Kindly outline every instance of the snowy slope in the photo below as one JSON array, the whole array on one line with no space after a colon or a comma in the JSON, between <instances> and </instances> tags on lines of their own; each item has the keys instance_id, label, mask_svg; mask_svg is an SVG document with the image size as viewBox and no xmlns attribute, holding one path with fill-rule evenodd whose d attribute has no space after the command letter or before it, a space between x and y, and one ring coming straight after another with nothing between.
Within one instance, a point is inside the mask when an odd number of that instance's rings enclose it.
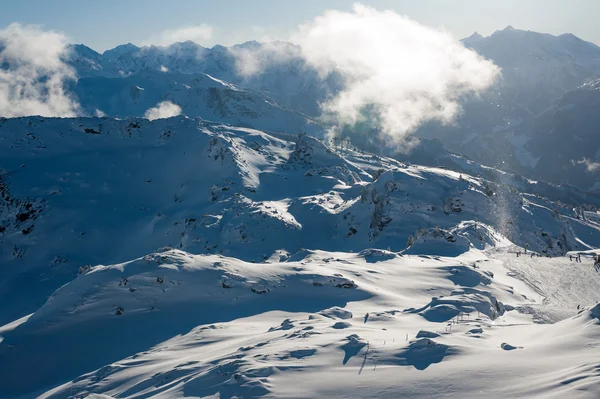
<instances>
[{"instance_id":1,"label":"snowy slope","mask_svg":"<svg viewBox=\"0 0 600 399\"><path fill-rule=\"evenodd\" d=\"M5 310L13 319L32 309L83 265L118 262L140 256L166 245L195 252L222 253L257 262L281 249L293 254L302 248L357 251L373 246L403 251L410 235L415 236L419 230L440 227L450 233L466 220L495 228L520 245L528 244L532 249L556 254L575 249L586 249L597 244L596 228L577 218L574 210L531 194L521 195L518 181L487 181L442 169L407 165L355 151L346 151L341 155L311 137L282 136L284 140L256 131L178 117L166 120L117 120L106 118L55 119L25 118L2 120L2 181L7 195L3 202L2 261L10 271L3 282L2 297L20 299L15 307ZM37 287L38 297L19 290L22 282L28 280ZM381 169L388 170L372 182ZM584 244L575 237L585 234Z\"/></svg>"},{"instance_id":2,"label":"snowy slope","mask_svg":"<svg viewBox=\"0 0 600 399\"><path fill-rule=\"evenodd\" d=\"M58 119L33 117L0 120L0 265L0 302L11 304L0 308L0 365L12 365L0 373L0 397L79 397L94 393L118 397L260 397L377 397L462 395L468 397L546 396L593 397L598 396L598 323L599 277L589 261L576 265L562 256L569 251L589 250L600 246L600 226L595 215L567 202L559 190L546 199L526 189L535 185L500 172L482 175L483 168L472 164L473 175L446 169L407 164L355 150L333 148L310 136L277 134L182 117L158 120L95 118ZM554 256L550 264L545 258L514 255L521 248ZM565 280L573 287L556 294ZM576 304L586 308L578 316Z\"/></svg>"},{"instance_id":3,"label":"snowy slope","mask_svg":"<svg viewBox=\"0 0 600 399\"><path fill-rule=\"evenodd\" d=\"M73 89L84 111L91 115L100 114L115 117L142 117L148 109L163 101L169 101L179 106L185 115L241 126L245 126L270 131L286 131L292 133L302 132L321 135L323 128L313 120L298 112L282 107L260 92L245 89L205 74L186 74L166 73L158 71L145 71L138 74L119 78L92 77L79 79Z\"/></svg>"},{"instance_id":4,"label":"snowy slope","mask_svg":"<svg viewBox=\"0 0 600 399\"><path fill-rule=\"evenodd\" d=\"M509 274L502 264L475 250L456 258L311 252L284 263L253 264L222 256L196 256L174 250L111 266L96 266L55 292L46 304L20 325L3 328L4 341L0 345L0 361L12 366L1 375L0 390L8 397L38 391L42 397L63 398L101 394L113 397L369 397L392 398L404 395L419 397L596 397L600 392L597 342L600 337L599 307L577 313L574 307L569 318L553 325L532 324L532 317L515 309L538 304L538 293ZM537 258L530 264L545 262ZM32 374L31 364L38 365Z\"/></svg>"}]
</instances>

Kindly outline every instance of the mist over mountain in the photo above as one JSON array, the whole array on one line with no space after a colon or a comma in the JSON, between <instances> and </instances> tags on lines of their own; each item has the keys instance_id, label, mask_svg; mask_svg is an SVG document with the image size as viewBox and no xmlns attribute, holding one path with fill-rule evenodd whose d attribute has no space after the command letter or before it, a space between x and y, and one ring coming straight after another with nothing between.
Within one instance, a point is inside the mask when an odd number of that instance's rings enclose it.
<instances>
[{"instance_id":1,"label":"mist over mountain","mask_svg":"<svg viewBox=\"0 0 600 399\"><path fill-rule=\"evenodd\" d=\"M600 70L600 48L571 34L556 36L507 27L485 38L475 35L463 40L466 45L491 60L502 68L502 78L479 98L475 98L463 104L463 112L453 127L429 125L416 134L426 137L439 137L450 150L466 155L479 162L558 184L570 183L585 189L591 189L600 176L590 173L580 179L578 170L567 165L571 159L558 163L551 161L536 169L544 172L535 172L540 155L550 159L562 158L568 146L569 156L576 161L590 157L589 150L575 144L572 138L577 135L577 129L558 129L548 121L548 114L569 96L568 92L577 91L579 87L597 78ZM548 135L561 135L562 145L556 139L544 142L541 137ZM578 121L579 127L591 121L584 119ZM577 112L562 108L561 113ZM539 118L544 118L547 122L542 125ZM579 118L573 113L572 119Z\"/></svg>"},{"instance_id":2,"label":"mist over mountain","mask_svg":"<svg viewBox=\"0 0 600 399\"><path fill-rule=\"evenodd\" d=\"M445 32L427 27L405 16L356 4L351 11L329 10L297 30L296 43L251 41L230 47L203 47L189 40L164 46L124 44L100 53L82 44L70 45L61 34L16 23L0 31L0 271L0 388L0 398L83 398L436 397L598 397L600 393L599 353L600 325L600 141L596 133L600 122L600 47L569 34L557 36L507 27L486 37L476 33L458 42Z\"/></svg>"},{"instance_id":3,"label":"mist over mountain","mask_svg":"<svg viewBox=\"0 0 600 399\"><path fill-rule=\"evenodd\" d=\"M334 76L322 82L315 70L308 67L300 57L279 60L274 65L269 60L271 44L263 44L256 42L249 42L231 47L216 46L209 49L190 41L167 46L150 46L138 47L130 43L106 51L100 54L83 45L75 45L66 61L74 67L81 78L94 77L117 78L134 76L143 72L159 71L165 73L165 78L169 80L169 74L207 74L225 81L248 89L261 91L283 106L295 109L312 117L318 116L319 112L318 102L324 100L330 90L337 88ZM243 73L238 55L245 52L259 58L252 61L264 67L260 74L247 75ZM293 54L298 47L290 43L276 42L277 50Z\"/></svg>"},{"instance_id":4,"label":"mist over mountain","mask_svg":"<svg viewBox=\"0 0 600 399\"><path fill-rule=\"evenodd\" d=\"M216 118L230 118L231 123L262 129L283 131L286 127L293 132L305 131L319 135L316 130L326 131L327 122L313 123L321 115L320 104L343 89L343 82L334 74L325 79L299 56L297 46L285 42L267 43L249 42L229 48L219 46L204 48L191 41L162 47L154 46L139 47L129 43L100 54L82 45L73 46L67 62L75 68L79 79L73 90L85 110L92 115L97 109L103 114L118 116L142 116L147 108L160 100L169 100L179 104L184 114L212 120ZM588 153L590 146L575 146L558 173L553 162L539 168L543 173L533 172L542 153L562 157L562 146L550 147L549 142L556 143L556 138L542 145L530 140L543 135L542 126L556 135L558 130L548 120L543 124L536 122L567 94L597 77L600 70L600 48L571 34L556 36L508 27L487 37L475 33L462 41L465 45L501 67L501 78L489 89L479 96L463 100L461 114L453 125L440 126L434 121L417 130L417 137L439 138L450 151L465 155L480 163L555 183L570 183L585 189L591 189L598 180L595 170L586 167L583 160L598 161L595 154ZM396 153L377 132L380 127L368 123L344 133L357 145L389 155ZM249 96L232 107L222 104L231 101L228 94L214 94L226 89L228 83L244 89ZM240 66L240 61L260 66L260 73L247 74ZM202 80L214 85L210 89L203 83L201 89L188 83ZM577 123L591 129L595 125L582 118ZM563 143L570 142L568 132L560 132ZM212 90L212 94L199 94L198 90ZM266 115L270 121L260 121L260 115ZM576 112L561 108L561 113Z\"/></svg>"}]
</instances>

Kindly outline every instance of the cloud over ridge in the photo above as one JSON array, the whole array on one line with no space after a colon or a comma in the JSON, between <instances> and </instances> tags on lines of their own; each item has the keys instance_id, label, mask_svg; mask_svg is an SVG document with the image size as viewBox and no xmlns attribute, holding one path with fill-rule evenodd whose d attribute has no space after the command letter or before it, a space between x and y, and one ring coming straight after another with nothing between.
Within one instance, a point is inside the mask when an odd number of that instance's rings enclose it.
<instances>
[{"instance_id":1,"label":"cloud over ridge","mask_svg":"<svg viewBox=\"0 0 600 399\"><path fill-rule=\"evenodd\" d=\"M425 121L435 120L450 124L459 111L458 98L468 93L478 93L490 86L500 71L493 63L482 58L473 51L467 49L447 33L431 28L391 11L379 11L356 3L352 12L328 11L300 29L294 39L301 47L308 62L324 74L337 69L345 78L345 88L330 101L323 104L324 111L337 115L342 123L355 124L364 117L363 111L369 104L373 106L383 132L395 140L401 140Z\"/></svg>"},{"instance_id":2,"label":"cloud over ridge","mask_svg":"<svg viewBox=\"0 0 600 399\"><path fill-rule=\"evenodd\" d=\"M68 52L67 38L62 33L51 31L45 31L36 26L14 23L0 30L0 87L0 116L13 117L32 115L68 117L76 116L79 112L79 103L65 91L65 86L68 82L76 79L75 71L63 61Z\"/></svg>"},{"instance_id":3,"label":"cloud over ridge","mask_svg":"<svg viewBox=\"0 0 600 399\"><path fill-rule=\"evenodd\" d=\"M327 10L312 21L300 26L290 40L299 46L299 54L282 45L270 44L254 53L247 49L237 54L242 76L261 72L266 61L274 63L300 56L307 65L316 69L324 78L333 72L341 74L345 87L321 104L323 114L340 127L368 121L376 125L380 132L397 145L406 145L410 139L410 133L427 121L434 120L451 124L460 111L459 99L466 95L478 94L488 88L500 74L499 68L462 44L446 32L426 26L392 11L381 11L356 3L351 12Z\"/></svg>"},{"instance_id":4,"label":"cloud over ridge","mask_svg":"<svg viewBox=\"0 0 600 399\"><path fill-rule=\"evenodd\" d=\"M169 101L162 101L156 105L156 107L149 108L145 113L144 117L150 120L160 119L172 117L180 115L182 111L181 107Z\"/></svg>"}]
</instances>

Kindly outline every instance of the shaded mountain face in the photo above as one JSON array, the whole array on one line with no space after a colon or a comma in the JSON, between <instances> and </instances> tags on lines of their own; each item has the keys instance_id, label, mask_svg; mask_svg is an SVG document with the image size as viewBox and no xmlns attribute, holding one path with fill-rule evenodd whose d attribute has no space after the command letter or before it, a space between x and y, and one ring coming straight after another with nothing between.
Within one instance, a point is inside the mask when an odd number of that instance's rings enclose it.
<instances>
[{"instance_id":1,"label":"shaded mountain face","mask_svg":"<svg viewBox=\"0 0 600 399\"><path fill-rule=\"evenodd\" d=\"M600 123L600 82L595 80L567 93L551 108L525 125L523 130L531 137L525 146L526 151L534 158L538 160L530 172L532 176L559 184L566 183L589 189L600 189L600 137L599 133Z\"/></svg>"},{"instance_id":2,"label":"shaded mountain face","mask_svg":"<svg viewBox=\"0 0 600 399\"><path fill-rule=\"evenodd\" d=\"M553 114L552 108L570 99L560 99L566 93L579 87L600 74L600 48L592 43L586 42L570 34L555 36L508 27L485 38L477 34L463 40L464 44L495 63L502 68L502 78L480 98L465 100L462 114L453 126L428 125L416 133L423 137L438 137L452 151L467 155L478 162L527 175L536 168L545 172L531 174L536 178L543 178L555 183L568 182L588 189L593 183L589 175L583 179L571 179L583 166L563 167L559 173L551 160L550 153L563 159L558 162L565 165L572 159L580 160L589 156L588 150L579 152L576 145L569 154L563 153L564 149L558 142L566 142L577 133L575 129L567 134L564 128L556 130L555 135L563 135L561 139L548 140L544 144L531 142L532 137L540 135L540 125L548 126L549 120L548 113ZM583 125L591 126L586 122L581 122L581 126L571 128L578 129ZM562 109L561 113L570 111Z\"/></svg>"},{"instance_id":3,"label":"shaded mountain face","mask_svg":"<svg viewBox=\"0 0 600 399\"><path fill-rule=\"evenodd\" d=\"M503 31L498 31L488 37L473 41L466 40L465 44L481 55L491 60L502 68L502 77L497 83L484 97L484 101L491 100L490 106L500 108L506 120L536 115L550 106L567 91L577 87L599 74L600 68L600 47L569 34L556 36L506 27Z\"/></svg>"},{"instance_id":4,"label":"shaded mountain face","mask_svg":"<svg viewBox=\"0 0 600 399\"><path fill-rule=\"evenodd\" d=\"M514 29L510 27L468 45L475 51L494 62L501 67L503 76L497 87L504 100L523 107L535 115L550 105L565 92L577 87L598 74L600 66L600 47L569 34L558 36Z\"/></svg>"},{"instance_id":5,"label":"shaded mountain face","mask_svg":"<svg viewBox=\"0 0 600 399\"><path fill-rule=\"evenodd\" d=\"M480 137L473 134L462 144L473 149L471 155L474 159L488 159L487 164L518 173L536 180L542 180L554 184L574 186L584 190L600 190L600 142L598 135L600 98L599 84L598 80L591 80L585 84L564 94L550 107L538 115L524 120L515 126L486 136L486 146L478 145Z\"/></svg>"}]
</instances>

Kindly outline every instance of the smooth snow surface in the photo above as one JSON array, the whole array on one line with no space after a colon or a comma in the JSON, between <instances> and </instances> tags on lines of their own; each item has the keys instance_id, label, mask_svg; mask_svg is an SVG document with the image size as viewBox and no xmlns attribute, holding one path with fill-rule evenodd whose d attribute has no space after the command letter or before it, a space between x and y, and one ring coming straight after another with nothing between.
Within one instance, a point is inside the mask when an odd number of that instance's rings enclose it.
<instances>
[{"instance_id":1,"label":"smooth snow surface","mask_svg":"<svg viewBox=\"0 0 600 399\"><path fill-rule=\"evenodd\" d=\"M596 215L560 201L520 191L524 185L506 175L494 181L439 168L410 165L359 151L334 148L308 136L278 135L183 117L156 120L95 118L55 119L33 117L0 120L0 259L3 274L0 291L0 325L0 398L165 398L342 397L346 398L453 397L482 398L513 397L596 398L600 396L600 274L593 269L592 251L600 245L600 228ZM582 252L581 263L568 258Z\"/></svg>"}]
</instances>

